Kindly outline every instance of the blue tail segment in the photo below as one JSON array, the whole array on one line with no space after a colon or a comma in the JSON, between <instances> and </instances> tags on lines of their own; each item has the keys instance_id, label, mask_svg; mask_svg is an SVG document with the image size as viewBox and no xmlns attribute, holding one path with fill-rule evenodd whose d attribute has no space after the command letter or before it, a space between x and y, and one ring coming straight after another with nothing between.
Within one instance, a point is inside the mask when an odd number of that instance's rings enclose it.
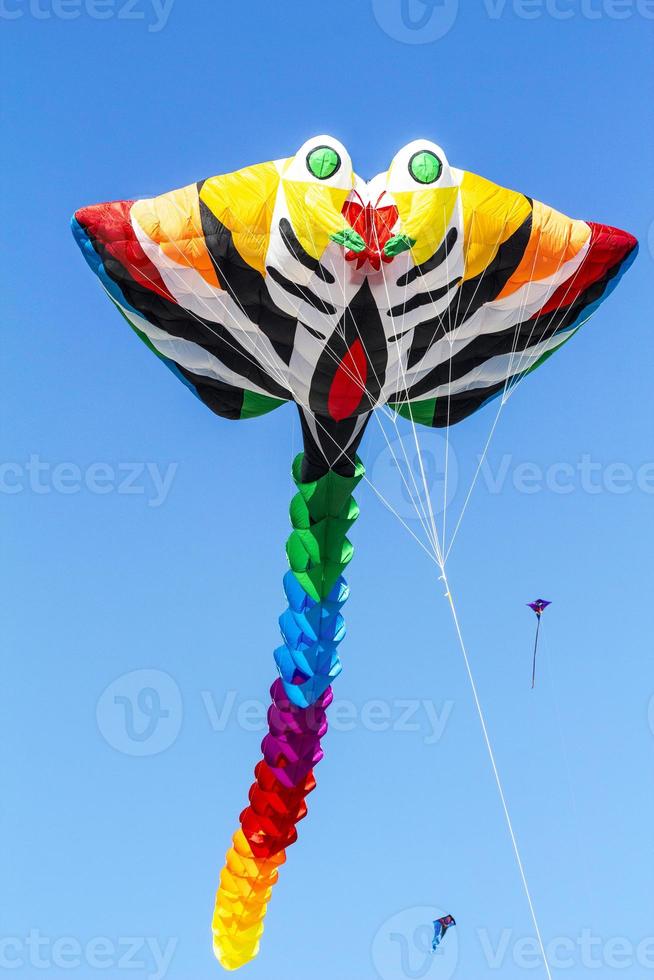
<instances>
[{"instance_id":1,"label":"blue tail segment","mask_svg":"<svg viewBox=\"0 0 654 980\"><path fill-rule=\"evenodd\" d=\"M297 706L305 708L313 704L324 692L342 670L337 648L347 632L340 610L349 596L349 588L341 575L328 596L319 603L307 594L290 569L284 577L284 590L290 606L279 619L284 644L276 649L274 655L287 696Z\"/></svg>"}]
</instances>

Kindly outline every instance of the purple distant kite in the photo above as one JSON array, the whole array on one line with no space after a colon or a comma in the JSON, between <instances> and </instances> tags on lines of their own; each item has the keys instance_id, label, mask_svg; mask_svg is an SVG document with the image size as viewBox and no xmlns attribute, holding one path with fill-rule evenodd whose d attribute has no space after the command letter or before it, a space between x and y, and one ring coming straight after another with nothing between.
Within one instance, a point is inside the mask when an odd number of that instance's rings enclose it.
<instances>
[{"instance_id":1,"label":"purple distant kite","mask_svg":"<svg viewBox=\"0 0 654 980\"><path fill-rule=\"evenodd\" d=\"M536 633L533 656L532 681L532 691L535 687L536 667L536 661L540 626L543 611L551 604L551 601L540 599L534 601L526 604L535 612L537 619L537 626Z\"/></svg>"}]
</instances>

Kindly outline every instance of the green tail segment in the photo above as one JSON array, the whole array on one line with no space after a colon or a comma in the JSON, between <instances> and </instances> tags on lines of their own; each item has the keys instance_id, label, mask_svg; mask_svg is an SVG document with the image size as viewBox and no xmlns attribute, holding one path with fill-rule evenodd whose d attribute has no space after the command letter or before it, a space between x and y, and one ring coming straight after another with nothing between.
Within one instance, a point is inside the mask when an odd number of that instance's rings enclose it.
<instances>
[{"instance_id":1,"label":"green tail segment","mask_svg":"<svg viewBox=\"0 0 654 980\"><path fill-rule=\"evenodd\" d=\"M286 550L292 571L309 596L318 602L327 596L351 559L354 548L346 536L359 514L359 508L351 494L365 474L363 463L356 457L353 477L342 476L331 470L316 481L303 483L301 477L303 454L299 454L294 461L292 471L298 491L291 503L290 514L293 531L288 540Z\"/></svg>"}]
</instances>

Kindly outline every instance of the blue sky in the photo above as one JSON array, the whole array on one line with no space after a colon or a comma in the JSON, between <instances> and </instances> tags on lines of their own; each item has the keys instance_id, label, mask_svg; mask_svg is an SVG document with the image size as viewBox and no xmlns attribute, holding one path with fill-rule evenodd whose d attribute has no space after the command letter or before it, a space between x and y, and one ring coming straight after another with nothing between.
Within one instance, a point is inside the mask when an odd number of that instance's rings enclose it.
<instances>
[{"instance_id":1,"label":"blue sky","mask_svg":"<svg viewBox=\"0 0 654 980\"><path fill-rule=\"evenodd\" d=\"M5 203L5 345L2 507L4 516L3 851L0 969L16 977L209 978L219 973L210 951L209 920L220 866L259 755L260 708L273 677L292 458L301 445L292 407L242 425L215 418L168 373L121 322L86 268L68 230L69 215L82 204L161 192L201 177L293 152L308 136L325 131L342 139L364 177L385 169L398 147L421 135L441 143L451 161L579 216L625 227L642 240L638 261L589 326L513 395L504 411L451 557L451 581L544 936L562 964L554 976L639 977L654 969L652 862L654 715L651 672L652 342L650 224L654 216L651 182L652 11L644 0L566 2L409 4L410 26L399 0L219 4L189 0L172 5L5 0L2 7ZM545 977L527 943L533 931L446 602L434 566L366 484L360 487L349 604L337 712L309 812L270 905L262 953L246 972L254 979ZM449 513L458 513L495 414L490 407L451 433L459 475ZM460 922L442 959L425 959L415 932L437 906ZM370 473L402 514L407 506L373 424L361 449ZM534 622L524 603L538 595L555 600L545 620L538 690L528 690ZM424 432L422 446L438 455L441 435Z\"/></svg>"}]
</instances>

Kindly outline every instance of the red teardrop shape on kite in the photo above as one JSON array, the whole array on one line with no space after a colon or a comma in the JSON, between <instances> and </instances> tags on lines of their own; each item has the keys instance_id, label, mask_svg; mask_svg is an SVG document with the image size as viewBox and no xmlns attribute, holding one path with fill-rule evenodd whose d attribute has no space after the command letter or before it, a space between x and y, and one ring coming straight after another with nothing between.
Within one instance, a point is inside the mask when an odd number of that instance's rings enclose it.
<instances>
[{"instance_id":1,"label":"red teardrop shape on kite","mask_svg":"<svg viewBox=\"0 0 654 980\"><path fill-rule=\"evenodd\" d=\"M359 405L365 390L367 375L367 359L361 342L358 338L352 344L342 359L334 375L328 397L328 412L332 419L340 421L351 416Z\"/></svg>"}]
</instances>

